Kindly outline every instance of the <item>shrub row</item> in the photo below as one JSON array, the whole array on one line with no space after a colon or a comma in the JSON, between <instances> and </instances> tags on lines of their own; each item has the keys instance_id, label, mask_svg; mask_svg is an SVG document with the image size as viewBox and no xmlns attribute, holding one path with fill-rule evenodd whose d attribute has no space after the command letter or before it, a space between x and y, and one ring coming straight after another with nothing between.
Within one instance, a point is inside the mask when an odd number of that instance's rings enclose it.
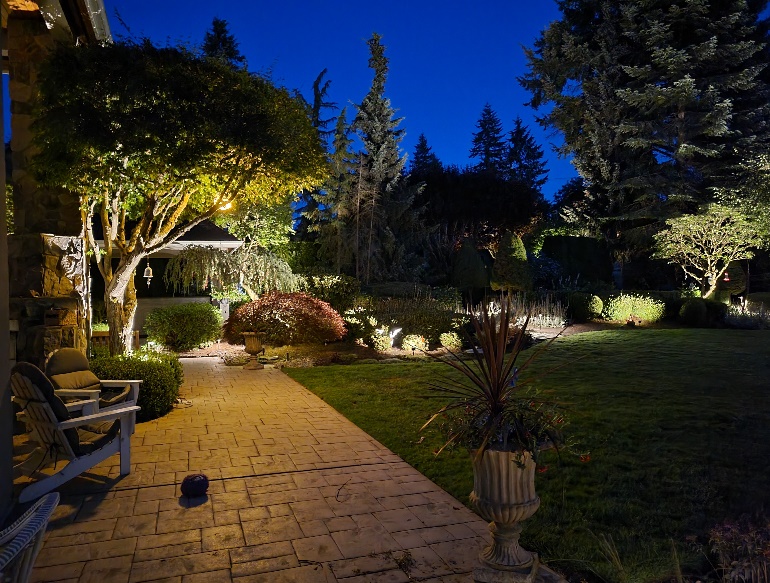
<instances>
[{"instance_id":1,"label":"shrub row","mask_svg":"<svg viewBox=\"0 0 770 583\"><path fill-rule=\"evenodd\" d=\"M90 368L99 379L138 379L143 381L140 389L138 405L142 408L137 415L139 421L148 421L159 417L169 412L176 401L183 381L183 373L182 366L176 355L141 351L133 354L112 357L106 356L90 360Z\"/></svg>"}]
</instances>

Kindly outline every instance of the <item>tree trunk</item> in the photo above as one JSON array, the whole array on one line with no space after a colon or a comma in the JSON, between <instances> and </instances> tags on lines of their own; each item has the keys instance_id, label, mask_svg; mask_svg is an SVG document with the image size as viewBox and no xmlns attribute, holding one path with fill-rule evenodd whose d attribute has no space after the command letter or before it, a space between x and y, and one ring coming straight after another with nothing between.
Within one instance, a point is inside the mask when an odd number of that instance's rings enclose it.
<instances>
[{"instance_id":1,"label":"tree trunk","mask_svg":"<svg viewBox=\"0 0 770 583\"><path fill-rule=\"evenodd\" d=\"M109 340L110 355L116 355L123 354L132 349L138 349L138 346L132 347L134 317L137 305L136 290L134 282L135 268L130 270L130 277L121 277L118 273L106 287L104 300L110 335ZM122 281L126 283L121 285Z\"/></svg>"}]
</instances>

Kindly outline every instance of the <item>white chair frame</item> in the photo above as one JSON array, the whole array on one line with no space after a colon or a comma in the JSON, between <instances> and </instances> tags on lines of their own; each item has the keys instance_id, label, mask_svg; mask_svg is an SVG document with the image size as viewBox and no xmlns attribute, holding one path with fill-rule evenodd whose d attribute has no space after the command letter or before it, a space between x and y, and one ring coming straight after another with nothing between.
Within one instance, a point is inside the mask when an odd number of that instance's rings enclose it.
<instances>
[{"instance_id":1,"label":"white chair frame","mask_svg":"<svg viewBox=\"0 0 770 583\"><path fill-rule=\"evenodd\" d=\"M35 559L42 546L47 525L59 501L59 494L54 492L48 494L41 498L10 526L0 532L0 580L4 583L27 583L33 568Z\"/></svg>"}]
</instances>

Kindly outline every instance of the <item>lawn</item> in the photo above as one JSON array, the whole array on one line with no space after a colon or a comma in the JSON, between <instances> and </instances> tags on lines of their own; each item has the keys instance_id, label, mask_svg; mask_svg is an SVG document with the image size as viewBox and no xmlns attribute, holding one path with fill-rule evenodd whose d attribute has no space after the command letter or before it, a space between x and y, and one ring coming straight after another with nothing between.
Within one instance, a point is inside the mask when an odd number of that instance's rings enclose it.
<instances>
[{"instance_id":1,"label":"lawn","mask_svg":"<svg viewBox=\"0 0 770 583\"><path fill-rule=\"evenodd\" d=\"M588 464L571 457L548 461L548 470L536 477L542 504L536 515L525 523L522 544L540 552L545 561L565 572L598 581L670 581L678 563L687 575L702 576L712 569L706 556L710 528L726 519L770 507L767 464L770 459L770 331L625 329L579 334L557 340L529 371L533 374L566 362L570 364L532 383L569 406L569 435L592 453ZM378 365L334 366L285 370L294 378L466 504L473 483L467 453L456 449L434 457L432 452L443 442L437 429L420 435L419 428L440 403L429 397L428 384L449 371L449 367L433 362Z\"/></svg>"}]
</instances>

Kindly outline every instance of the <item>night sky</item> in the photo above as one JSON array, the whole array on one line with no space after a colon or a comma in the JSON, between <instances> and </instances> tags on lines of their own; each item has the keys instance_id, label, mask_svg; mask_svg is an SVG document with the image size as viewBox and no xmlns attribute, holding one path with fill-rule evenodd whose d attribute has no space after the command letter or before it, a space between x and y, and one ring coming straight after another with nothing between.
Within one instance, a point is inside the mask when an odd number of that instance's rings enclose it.
<instances>
[{"instance_id":1,"label":"night sky","mask_svg":"<svg viewBox=\"0 0 770 583\"><path fill-rule=\"evenodd\" d=\"M411 155L419 133L423 133L442 163L466 166L475 124L486 101L497 111L506 132L512 128L515 116L520 116L547 153L550 175L543 192L549 197L576 173L568 161L558 158L551 146L558 138L541 129L534 119L534 112L524 104L529 96L515 80L526 71L522 46L532 46L540 31L560 15L553 0L487 0L473 3L466 0L429 1L349 2L306 0L212 2L207 0L104 0L114 38L146 36L157 42L200 44L214 17L225 19L252 71L270 72L275 82L301 92L307 99L312 100L312 83L320 71L327 67L331 100L342 106L360 102L368 91L371 81L366 41L374 31L380 33L391 65L385 92L403 120L401 127L407 132L401 148ZM355 110L349 106L349 120Z\"/></svg>"}]
</instances>

